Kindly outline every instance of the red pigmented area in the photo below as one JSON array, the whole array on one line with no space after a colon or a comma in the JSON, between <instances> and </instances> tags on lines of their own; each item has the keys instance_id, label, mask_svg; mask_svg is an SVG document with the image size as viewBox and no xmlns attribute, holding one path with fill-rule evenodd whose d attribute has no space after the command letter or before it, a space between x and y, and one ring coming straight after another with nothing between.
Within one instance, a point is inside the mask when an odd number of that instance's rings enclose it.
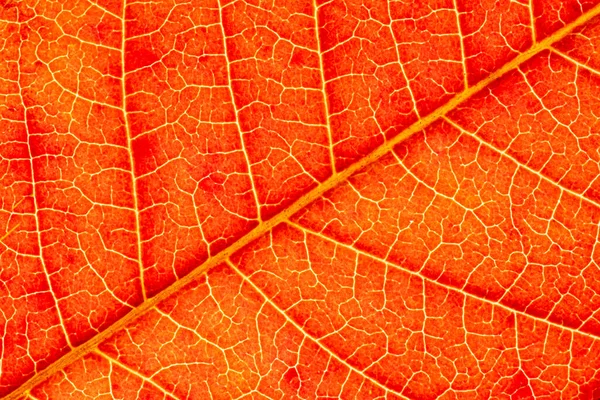
<instances>
[{"instance_id":1,"label":"red pigmented area","mask_svg":"<svg viewBox=\"0 0 600 400\"><path fill-rule=\"evenodd\" d=\"M445 103L454 95L465 89L466 83L464 57L462 46L463 37L460 32L456 3L451 0L423 1L395 0L389 2L390 15L399 58L404 68L420 116L424 116Z\"/></svg>"},{"instance_id":2,"label":"red pigmented area","mask_svg":"<svg viewBox=\"0 0 600 400\"><path fill-rule=\"evenodd\" d=\"M532 29L530 13L530 6L527 1L495 0L479 0L475 1L465 0L457 0L464 49L468 83L473 85L497 70L501 66L529 48L533 43Z\"/></svg>"},{"instance_id":3,"label":"red pigmented area","mask_svg":"<svg viewBox=\"0 0 600 400\"><path fill-rule=\"evenodd\" d=\"M449 117L466 130L475 134L501 151L505 151L517 161L564 187L596 202L600 201L600 137L597 110L600 105L600 98L597 88L600 83L600 76L567 60L554 52L543 52L495 82L452 112Z\"/></svg>"},{"instance_id":4,"label":"red pigmented area","mask_svg":"<svg viewBox=\"0 0 600 400\"><path fill-rule=\"evenodd\" d=\"M126 32L129 37L125 43L125 88L138 200L142 262L147 295L152 296L186 274L257 225L258 212L247 160L244 151L230 89L227 60L218 3L193 1L175 6L168 2L148 3L133 3L126 8Z\"/></svg>"},{"instance_id":5,"label":"red pigmented area","mask_svg":"<svg viewBox=\"0 0 600 400\"><path fill-rule=\"evenodd\" d=\"M73 364L67 367L62 374L54 376L44 385L33 390L31 394L36 399L45 400L69 397L73 398L114 399L126 399L141 398L150 400L167 399L174 399L160 388L150 383L146 379L128 371L103 355L97 353L93 353L85 356Z\"/></svg>"},{"instance_id":6,"label":"red pigmented area","mask_svg":"<svg viewBox=\"0 0 600 400\"><path fill-rule=\"evenodd\" d=\"M596 0L271 0L132 0L0 0L0 396L16 399L206 399L257 398L280 399L600 399L600 172L599 75L600 19Z\"/></svg>"},{"instance_id":7,"label":"red pigmented area","mask_svg":"<svg viewBox=\"0 0 600 400\"><path fill-rule=\"evenodd\" d=\"M416 120L415 108L406 77L399 60L397 51L391 28L391 21L388 8L385 2L342 1L336 0L319 5L318 14L320 49L322 53L323 73L330 114L329 118L336 169L342 170L365 155Z\"/></svg>"},{"instance_id":8,"label":"red pigmented area","mask_svg":"<svg viewBox=\"0 0 600 400\"><path fill-rule=\"evenodd\" d=\"M420 399L435 399L448 390L460 390L480 398L509 393L520 383L511 378L500 385L493 385L498 376L513 376L518 370L518 365L514 327L514 316L507 312L469 299L462 294L425 281L421 278L304 231L282 225L233 258L242 272L308 333L362 374L384 386L393 393ZM468 315L463 314L463 309L473 310Z\"/></svg>"},{"instance_id":9,"label":"red pigmented area","mask_svg":"<svg viewBox=\"0 0 600 400\"><path fill-rule=\"evenodd\" d=\"M594 249L597 243L600 208L564 190L540 176L521 167L511 160L445 122L440 122L401 144L391 153L354 176L294 217L303 226L419 274L424 277L539 318L594 334L599 334L596 312L600 289L595 283L598 271L598 254Z\"/></svg>"},{"instance_id":10,"label":"red pigmented area","mask_svg":"<svg viewBox=\"0 0 600 400\"><path fill-rule=\"evenodd\" d=\"M151 376L154 382L176 398L198 399L255 396L270 398L317 398L322 396L366 399L385 398L385 391L343 364L298 328L230 267L222 265L184 289L181 293L166 300L139 320L100 345L100 352L144 376Z\"/></svg>"},{"instance_id":11,"label":"red pigmented area","mask_svg":"<svg viewBox=\"0 0 600 400\"><path fill-rule=\"evenodd\" d=\"M242 132L259 204L261 217L266 220L278 213L303 194L325 180L332 174L328 131L315 20L315 11L312 1L277 1L272 4L221 0L222 27L225 37L231 84L239 126Z\"/></svg>"},{"instance_id":12,"label":"red pigmented area","mask_svg":"<svg viewBox=\"0 0 600 400\"><path fill-rule=\"evenodd\" d=\"M600 17L595 17L586 24L576 29L552 47L564 56L572 58L577 63L584 67L591 69L593 73L598 74L600 70Z\"/></svg>"},{"instance_id":13,"label":"red pigmented area","mask_svg":"<svg viewBox=\"0 0 600 400\"><path fill-rule=\"evenodd\" d=\"M137 258L138 248L131 168L124 114L119 108L122 104L118 50L111 48L117 43L119 21L101 10L80 14L78 8L83 5L75 2L66 6L65 14L74 15L69 20L58 15L56 10L38 3L31 13L36 14L22 23L19 32L20 38L16 63L20 100L24 112L27 152L30 159L35 208L32 212L37 222L39 250L50 287L57 302L65 331L73 345L81 344L141 302L142 298ZM91 16L99 12L104 16L99 28L106 32L116 30L114 35L95 35L88 29Z\"/></svg>"},{"instance_id":14,"label":"red pigmented area","mask_svg":"<svg viewBox=\"0 0 600 400\"><path fill-rule=\"evenodd\" d=\"M329 397L347 399L455 399L458 392L469 398L552 398L558 393L566 393L573 398L590 398L598 387L596 351L599 342L591 337L563 329L438 283L301 228L283 224L234 255L232 264L218 266L100 345L98 354L144 377L173 397L190 399L239 397L252 394L272 398L310 398ZM35 394L55 390L64 373L60 373L35 388ZM80 390L91 390L90 380L69 384ZM69 369L80 368L80 360ZM55 398L65 392L55 391Z\"/></svg>"},{"instance_id":15,"label":"red pigmented area","mask_svg":"<svg viewBox=\"0 0 600 400\"><path fill-rule=\"evenodd\" d=\"M535 27L537 40L542 40L582 15L598 4L598 0L533 0L529 3L533 6L534 25Z\"/></svg>"}]
</instances>

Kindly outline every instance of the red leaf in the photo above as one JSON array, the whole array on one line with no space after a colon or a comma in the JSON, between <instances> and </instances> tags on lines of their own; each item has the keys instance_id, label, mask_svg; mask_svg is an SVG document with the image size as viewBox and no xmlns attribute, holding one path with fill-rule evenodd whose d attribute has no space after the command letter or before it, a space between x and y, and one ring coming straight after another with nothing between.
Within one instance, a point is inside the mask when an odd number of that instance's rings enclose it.
<instances>
[{"instance_id":1,"label":"red leaf","mask_svg":"<svg viewBox=\"0 0 600 400\"><path fill-rule=\"evenodd\" d=\"M4 189L0 194L0 395L10 398L329 398L488 399L492 398L593 399L600 396L600 245L600 144L597 88L600 84L600 8L595 1L337 0L322 1L162 0L153 2L24 0L0 2L0 175Z\"/></svg>"}]
</instances>

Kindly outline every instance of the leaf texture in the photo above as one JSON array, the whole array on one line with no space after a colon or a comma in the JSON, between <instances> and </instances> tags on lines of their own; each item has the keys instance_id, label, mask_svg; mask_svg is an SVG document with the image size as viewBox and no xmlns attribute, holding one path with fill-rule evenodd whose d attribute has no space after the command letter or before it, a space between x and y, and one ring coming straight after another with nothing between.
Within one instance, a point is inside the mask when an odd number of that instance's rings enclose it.
<instances>
[{"instance_id":1,"label":"leaf texture","mask_svg":"<svg viewBox=\"0 0 600 400\"><path fill-rule=\"evenodd\" d=\"M597 1L379 0L280 1L204 0L123 2L119 0L20 1L0 0L0 293L0 395L11 399L119 398L203 399L207 398L594 399L600 395L600 118L600 19Z\"/></svg>"}]
</instances>

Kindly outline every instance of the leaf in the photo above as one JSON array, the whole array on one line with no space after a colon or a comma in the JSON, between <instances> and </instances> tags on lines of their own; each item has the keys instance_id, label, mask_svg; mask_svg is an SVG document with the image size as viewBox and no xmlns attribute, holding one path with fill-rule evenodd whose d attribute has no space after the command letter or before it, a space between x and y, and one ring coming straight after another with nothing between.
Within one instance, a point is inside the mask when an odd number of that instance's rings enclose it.
<instances>
[{"instance_id":1,"label":"leaf","mask_svg":"<svg viewBox=\"0 0 600 400\"><path fill-rule=\"evenodd\" d=\"M600 7L590 0L482 1L325 1L271 2L192 0L183 2L49 1L2 2L0 10L0 168L3 186L0 216L0 394L9 398L319 398L597 398L599 391L599 305L600 143L598 113Z\"/></svg>"}]
</instances>

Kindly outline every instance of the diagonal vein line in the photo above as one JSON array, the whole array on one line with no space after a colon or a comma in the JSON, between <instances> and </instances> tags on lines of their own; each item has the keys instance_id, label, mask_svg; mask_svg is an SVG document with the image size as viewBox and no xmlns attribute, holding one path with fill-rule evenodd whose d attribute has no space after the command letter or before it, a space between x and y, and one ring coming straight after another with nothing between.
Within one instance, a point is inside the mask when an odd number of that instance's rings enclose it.
<instances>
[{"instance_id":1,"label":"diagonal vein line","mask_svg":"<svg viewBox=\"0 0 600 400\"><path fill-rule=\"evenodd\" d=\"M291 221L285 223L299 230L313 235L323 240L374 260L376 260L388 266L399 270L409 275L417 277L424 281L451 291L460 293L466 297L503 309L515 315L520 315L529 319L542 322L550 326L596 340L600 340L600 336L590 333L583 332L571 327L535 316L522 311L516 310L497 301L491 300L481 296L470 293L463 289L445 283L441 283L424 275L419 272L412 271L398 264L393 263L387 260L347 244L341 242L335 239Z\"/></svg>"},{"instance_id":2,"label":"diagonal vein line","mask_svg":"<svg viewBox=\"0 0 600 400\"><path fill-rule=\"evenodd\" d=\"M582 63L571 56L570 56L561 50L559 50L553 47L551 50L555 53L569 61L578 67L579 67L586 70L595 75L600 75L600 71Z\"/></svg>"},{"instance_id":3,"label":"diagonal vein line","mask_svg":"<svg viewBox=\"0 0 600 400\"><path fill-rule=\"evenodd\" d=\"M178 399L166 389L161 386L152 379L147 377L124 364L118 360L115 359L103 352L98 350L94 350L90 353L93 353L105 359L110 363L115 365L123 369L132 375L137 377L145 383L147 383L157 389L164 394L166 398L173 399Z\"/></svg>"},{"instance_id":4,"label":"diagonal vein line","mask_svg":"<svg viewBox=\"0 0 600 400\"><path fill-rule=\"evenodd\" d=\"M582 194L564 186L524 163L521 162L513 156L508 153L508 150L503 150L485 141L475 133L469 132L451 119L445 116L441 117L449 124L455 128L461 133L476 140L481 145L495 152L500 154L507 159L511 160L518 167L522 168L533 174L551 185L559 188L562 192L566 192L577 198L581 201L592 205L596 207L600 208L600 203L592 199L586 197Z\"/></svg>"},{"instance_id":5,"label":"diagonal vein line","mask_svg":"<svg viewBox=\"0 0 600 400\"><path fill-rule=\"evenodd\" d=\"M1 238L0 236L0 243L1 243L12 234L15 230L19 228L20 224L21 223L17 224L12 228L7 231Z\"/></svg>"},{"instance_id":6,"label":"diagonal vein line","mask_svg":"<svg viewBox=\"0 0 600 400\"><path fill-rule=\"evenodd\" d=\"M447 103L407 128L397 136L389 140L361 159L343 171L333 175L320 185L305 194L284 210L269 220L263 221L251 231L230 246L198 266L187 275L166 288L155 296L146 300L108 328L54 362L51 366L35 375L6 397L6 399L16 400L25 392L46 379L56 372L94 349L100 343L117 331L125 327L139 316L188 284L211 268L226 261L230 256L280 223L285 221L294 214L349 177L356 172L374 162L389 152L393 147L429 125L452 110L462 102L470 97L504 74L520 65L542 51L551 49L552 45L566 36L574 30L600 14L600 3L586 13L518 56L495 72L475 85L456 95Z\"/></svg>"},{"instance_id":7,"label":"diagonal vein line","mask_svg":"<svg viewBox=\"0 0 600 400\"><path fill-rule=\"evenodd\" d=\"M338 355L322 342L322 338L318 338L307 333L297 322L287 315L285 311L278 305L273 302L250 278L240 271L236 265L232 261L228 259L227 264L233 271L241 277L243 281L250 285L264 300L268 304L272 306L279 314L283 316L287 323L291 324L293 326L306 337L308 337L316 343L333 359L334 359L349 369L349 375L353 372L380 388L387 394L392 393L402 399L408 399L400 393L404 390L398 391L392 390L381 383L374 378L369 376L362 370L355 367Z\"/></svg>"}]
</instances>

